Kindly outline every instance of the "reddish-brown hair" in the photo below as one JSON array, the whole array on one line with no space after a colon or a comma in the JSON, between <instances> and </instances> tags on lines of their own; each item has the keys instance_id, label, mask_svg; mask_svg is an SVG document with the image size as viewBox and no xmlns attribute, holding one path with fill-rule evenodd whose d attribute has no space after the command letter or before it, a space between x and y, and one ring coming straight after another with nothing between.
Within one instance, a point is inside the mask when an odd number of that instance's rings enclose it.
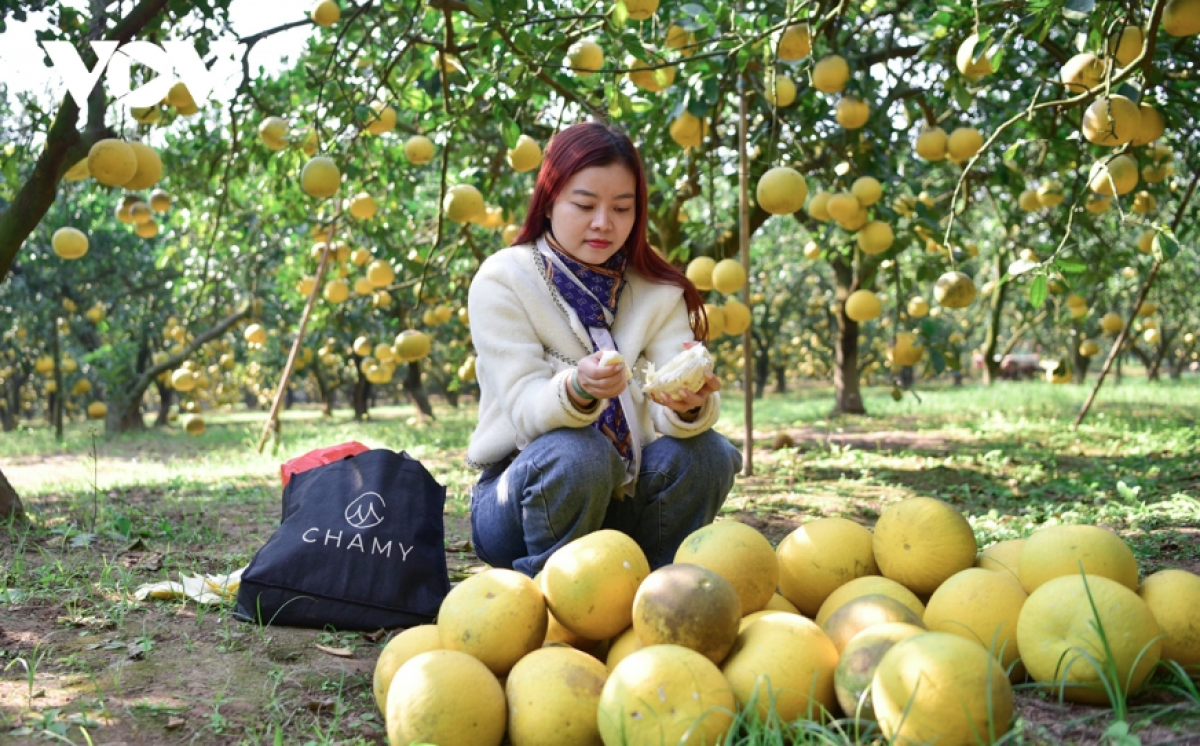
<instances>
[{"instance_id":1,"label":"reddish-brown hair","mask_svg":"<svg viewBox=\"0 0 1200 746\"><path fill-rule=\"evenodd\" d=\"M578 172L589 167L601 167L619 163L626 166L635 175L636 189L635 223L623 248L629 265L642 276L654 283L676 285L682 289L692 329L697 340L702 341L707 338L707 320L702 299L695 286L680 269L671 264L651 248L647 238L648 198L645 174L639 153L627 135L615 128L595 121L574 125L556 134L547 147L522 229L513 245L533 242L550 228L549 211L568 180Z\"/></svg>"}]
</instances>

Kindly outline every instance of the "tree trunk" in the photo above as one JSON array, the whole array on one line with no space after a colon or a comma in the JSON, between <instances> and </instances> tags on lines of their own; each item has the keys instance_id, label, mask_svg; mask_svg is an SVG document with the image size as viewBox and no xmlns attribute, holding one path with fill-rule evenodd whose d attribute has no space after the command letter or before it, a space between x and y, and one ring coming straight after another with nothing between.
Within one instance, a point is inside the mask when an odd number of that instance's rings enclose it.
<instances>
[{"instance_id":1,"label":"tree trunk","mask_svg":"<svg viewBox=\"0 0 1200 746\"><path fill-rule=\"evenodd\" d=\"M15 490L0 470L0 519L6 522L11 520L22 521L26 518L21 501Z\"/></svg>"},{"instance_id":2,"label":"tree trunk","mask_svg":"<svg viewBox=\"0 0 1200 746\"><path fill-rule=\"evenodd\" d=\"M765 345L758 344L756 340L756 349L753 356L754 366L754 400L762 399L771 370L769 356L769 351Z\"/></svg>"},{"instance_id":3,"label":"tree trunk","mask_svg":"<svg viewBox=\"0 0 1200 746\"><path fill-rule=\"evenodd\" d=\"M1081 342L1084 340L1078 335L1071 346L1073 368L1072 371L1072 379L1074 383L1079 384L1085 383L1089 366L1092 358L1081 355L1079 350Z\"/></svg>"},{"instance_id":4,"label":"tree trunk","mask_svg":"<svg viewBox=\"0 0 1200 746\"><path fill-rule=\"evenodd\" d=\"M775 392L780 394L787 393L786 371L786 367L781 365L774 366L775 380Z\"/></svg>"},{"instance_id":5,"label":"tree trunk","mask_svg":"<svg viewBox=\"0 0 1200 746\"><path fill-rule=\"evenodd\" d=\"M352 394L352 404L355 420L362 420L369 417L370 389L370 384L365 377L360 368L358 374Z\"/></svg>"},{"instance_id":6,"label":"tree trunk","mask_svg":"<svg viewBox=\"0 0 1200 746\"><path fill-rule=\"evenodd\" d=\"M322 415L327 418L332 416L333 400L336 387L332 387L327 384L321 370L321 364L318 362L313 368L313 374L316 381L319 395L323 404Z\"/></svg>"},{"instance_id":7,"label":"tree trunk","mask_svg":"<svg viewBox=\"0 0 1200 746\"><path fill-rule=\"evenodd\" d=\"M858 357L858 324L845 314L844 303L838 303L836 314L838 337L835 347L835 366L834 370L835 400L833 414L866 414L860 392ZM837 279L838 295L843 298L860 288L852 266L845 264L839 258L831 262Z\"/></svg>"},{"instance_id":8,"label":"tree trunk","mask_svg":"<svg viewBox=\"0 0 1200 746\"><path fill-rule=\"evenodd\" d=\"M1157 351L1153 358L1152 364L1148 371L1148 380L1155 381L1160 380L1160 370L1162 362L1178 332L1163 329L1160 334L1160 339Z\"/></svg>"},{"instance_id":9,"label":"tree trunk","mask_svg":"<svg viewBox=\"0 0 1200 746\"><path fill-rule=\"evenodd\" d=\"M982 354L984 359L983 378L983 383L988 386L1000 379L1002 361L996 359L996 351L998 347L1004 300L1008 287L1007 283L998 282L992 295L988 326L986 331ZM998 251L996 259L997 277L1004 277L1004 251Z\"/></svg>"},{"instance_id":10,"label":"tree trunk","mask_svg":"<svg viewBox=\"0 0 1200 746\"><path fill-rule=\"evenodd\" d=\"M3 401L0 401L0 425L5 433L16 429L19 423L22 403L20 395L21 390L29 378L29 372L16 372L6 380L2 393Z\"/></svg>"},{"instance_id":11,"label":"tree trunk","mask_svg":"<svg viewBox=\"0 0 1200 746\"><path fill-rule=\"evenodd\" d=\"M410 401L414 404L423 415L431 419L435 419L428 397L421 384L421 369L419 361L409 362L407 371L403 383L403 388Z\"/></svg>"},{"instance_id":12,"label":"tree trunk","mask_svg":"<svg viewBox=\"0 0 1200 746\"><path fill-rule=\"evenodd\" d=\"M170 411L174 394L174 389L163 384L156 379L155 384L160 400L159 407L154 426L157 427L165 427L169 422Z\"/></svg>"}]
</instances>

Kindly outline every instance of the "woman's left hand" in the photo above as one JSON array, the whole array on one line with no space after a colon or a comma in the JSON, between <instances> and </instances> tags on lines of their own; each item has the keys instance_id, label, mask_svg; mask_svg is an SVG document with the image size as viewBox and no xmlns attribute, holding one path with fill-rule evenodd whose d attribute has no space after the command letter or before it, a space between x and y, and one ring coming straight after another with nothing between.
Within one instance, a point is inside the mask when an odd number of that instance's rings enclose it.
<instances>
[{"instance_id":1,"label":"woman's left hand","mask_svg":"<svg viewBox=\"0 0 1200 746\"><path fill-rule=\"evenodd\" d=\"M670 397L652 393L649 398L659 404L680 413L684 413L702 406L711 394L721 389L721 384L718 378L711 373L706 373L705 384L695 393L685 389L679 392L682 396L678 401Z\"/></svg>"}]
</instances>

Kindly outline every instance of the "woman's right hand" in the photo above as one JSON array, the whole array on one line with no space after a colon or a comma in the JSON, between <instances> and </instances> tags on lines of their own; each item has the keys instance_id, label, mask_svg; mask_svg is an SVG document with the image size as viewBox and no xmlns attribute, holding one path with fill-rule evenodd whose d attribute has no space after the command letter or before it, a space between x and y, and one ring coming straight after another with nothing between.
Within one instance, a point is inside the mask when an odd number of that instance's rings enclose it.
<instances>
[{"instance_id":1,"label":"woman's right hand","mask_svg":"<svg viewBox=\"0 0 1200 746\"><path fill-rule=\"evenodd\" d=\"M626 390L627 384L625 374L626 366L622 364L612 365L602 365L599 361L603 352L599 351L585 357L579 361L577 371L578 381L581 387L590 394L598 399L608 399L617 397Z\"/></svg>"}]
</instances>

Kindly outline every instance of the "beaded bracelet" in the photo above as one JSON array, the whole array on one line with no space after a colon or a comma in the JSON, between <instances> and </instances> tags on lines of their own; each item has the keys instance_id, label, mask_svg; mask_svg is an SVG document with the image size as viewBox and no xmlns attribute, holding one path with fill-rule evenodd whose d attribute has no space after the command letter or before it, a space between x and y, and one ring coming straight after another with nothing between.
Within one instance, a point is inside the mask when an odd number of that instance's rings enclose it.
<instances>
[{"instance_id":1,"label":"beaded bracelet","mask_svg":"<svg viewBox=\"0 0 1200 746\"><path fill-rule=\"evenodd\" d=\"M571 377L572 388L577 395L587 401L594 401L598 398L583 389L578 380L578 373L576 372Z\"/></svg>"}]
</instances>

